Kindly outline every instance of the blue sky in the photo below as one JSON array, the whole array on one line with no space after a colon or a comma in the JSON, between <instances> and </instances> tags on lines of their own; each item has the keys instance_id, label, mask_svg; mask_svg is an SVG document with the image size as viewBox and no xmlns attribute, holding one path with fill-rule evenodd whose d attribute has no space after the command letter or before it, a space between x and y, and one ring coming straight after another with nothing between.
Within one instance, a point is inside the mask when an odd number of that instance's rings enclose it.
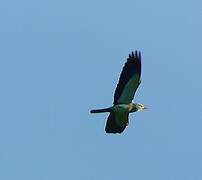
<instances>
[{"instance_id":1,"label":"blue sky","mask_svg":"<svg viewBox=\"0 0 202 180\"><path fill-rule=\"evenodd\" d=\"M22 0L16 1L0 1L0 50L0 81L1 85L0 92L0 179L7 180L53 180L57 179L64 180L110 180L114 179L141 180L153 179L158 180L202 180L202 146L201 142L202 112L201 54L202 40L202 3L196 0L190 1L162 1L158 0L150 1L143 0L109 1L105 0L101 1L66 1L62 0L54 1L43 0L27 1ZM142 82L134 101L142 103L149 107L147 111L134 114L130 116L130 125L122 135L109 135L104 133L106 114L94 115L89 114L90 109L110 106L118 78L126 58L131 51L136 49L142 51L142 58L143 67Z\"/></svg>"}]
</instances>

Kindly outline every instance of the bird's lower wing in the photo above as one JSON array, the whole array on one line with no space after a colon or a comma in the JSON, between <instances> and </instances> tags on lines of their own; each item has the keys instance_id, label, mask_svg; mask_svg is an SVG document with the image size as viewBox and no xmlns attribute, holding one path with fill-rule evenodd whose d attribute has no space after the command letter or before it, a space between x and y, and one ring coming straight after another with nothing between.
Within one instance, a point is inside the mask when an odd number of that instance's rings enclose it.
<instances>
[{"instance_id":1,"label":"bird's lower wing","mask_svg":"<svg viewBox=\"0 0 202 180\"><path fill-rule=\"evenodd\" d=\"M119 113L111 112L109 116L108 117L105 129L106 133L122 133L128 124L128 119L129 113Z\"/></svg>"}]
</instances>

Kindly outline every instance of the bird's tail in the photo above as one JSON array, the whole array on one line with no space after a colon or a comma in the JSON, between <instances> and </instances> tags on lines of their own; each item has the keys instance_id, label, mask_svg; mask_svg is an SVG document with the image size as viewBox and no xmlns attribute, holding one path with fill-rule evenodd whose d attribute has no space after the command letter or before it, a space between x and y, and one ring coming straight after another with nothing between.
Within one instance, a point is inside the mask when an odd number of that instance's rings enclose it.
<instances>
[{"instance_id":1,"label":"bird's tail","mask_svg":"<svg viewBox=\"0 0 202 180\"><path fill-rule=\"evenodd\" d=\"M111 108L106 108L102 109L94 109L89 112L91 113L97 113L110 112L111 110Z\"/></svg>"}]
</instances>

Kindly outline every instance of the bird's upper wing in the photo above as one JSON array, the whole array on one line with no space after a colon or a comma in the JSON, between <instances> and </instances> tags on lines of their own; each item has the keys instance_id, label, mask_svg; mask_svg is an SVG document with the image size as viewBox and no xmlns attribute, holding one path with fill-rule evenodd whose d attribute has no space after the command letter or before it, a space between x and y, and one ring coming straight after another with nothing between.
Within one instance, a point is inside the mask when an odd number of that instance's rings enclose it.
<instances>
[{"instance_id":1,"label":"bird's upper wing","mask_svg":"<svg viewBox=\"0 0 202 180\"><path fill-rule=\"evenodd\" d=\"M120 113L111 111L109 115L107 121L105 128L106 133L122 133L128 124L128 119L129 113Z\"/></svg>"},{"instance_id":2,"label":"bird's upper wing","mask_svg":"<svg viewBox=\"0 0 202 180\"><path fill-rule=\"evenodd\" d=\"M127 61L124 66L120 76L119 81L116 88L114 96L114 105L123 103L126 104L131 103L135 93L138 87L141 82L140 78L141 76L141 53L136 51L135 50L135 54L132 52L127 59Z\"/></svg>"}]
</instances>

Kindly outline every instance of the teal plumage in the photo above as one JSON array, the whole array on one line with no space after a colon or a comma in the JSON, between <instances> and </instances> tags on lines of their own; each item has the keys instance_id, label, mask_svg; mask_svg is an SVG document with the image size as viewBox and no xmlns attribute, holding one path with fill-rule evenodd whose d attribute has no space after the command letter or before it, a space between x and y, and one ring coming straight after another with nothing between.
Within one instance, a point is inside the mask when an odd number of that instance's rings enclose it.
<instances>
[{"instance_id":1,"label":"teal plumage","mask_svg":"<svg viewBox=\"0 0 202 180\"><path fill-rule=\"evenodd\" d=\"M127 61L124 66L120 76L119 81L116 88L114 96L113 106L108 108L103 109L91 110L91 113L93 113L110 112L109 116L108 116L106 125L105 129L106 133L122 133L128 124L128 119L129 113L130 113L145 109L144 105L135 103L132 103L135 93L141 82L141 53L136 51L135 52L135 53L132 52L127 59Z\"/></svg>"}]
</instances>

